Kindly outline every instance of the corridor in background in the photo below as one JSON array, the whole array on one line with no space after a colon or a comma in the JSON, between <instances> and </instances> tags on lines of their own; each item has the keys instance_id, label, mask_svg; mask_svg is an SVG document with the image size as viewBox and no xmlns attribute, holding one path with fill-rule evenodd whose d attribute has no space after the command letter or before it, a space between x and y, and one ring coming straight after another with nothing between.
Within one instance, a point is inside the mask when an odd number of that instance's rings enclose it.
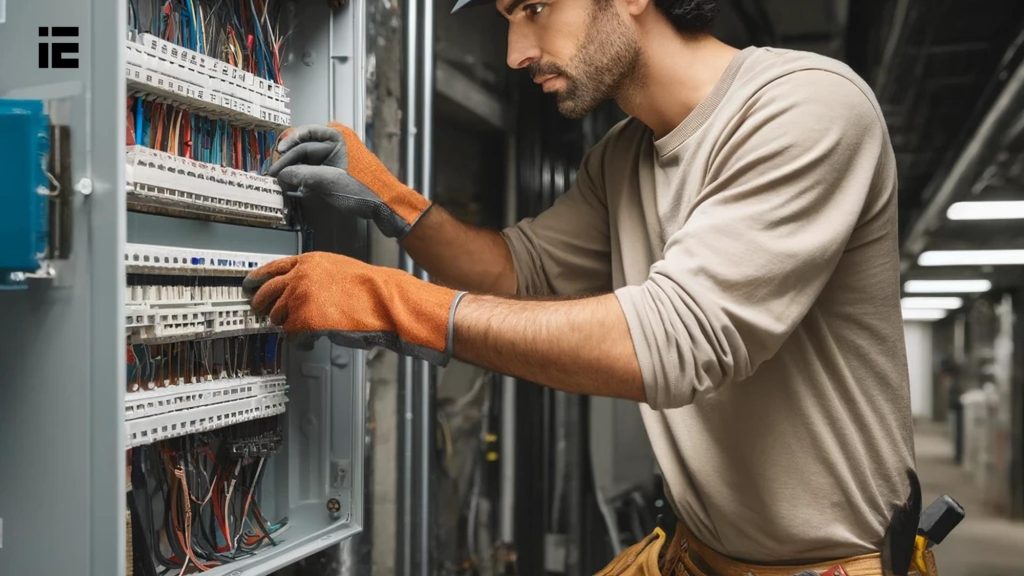
<instances>
[{"instance_id":1,"label":"corridor in background","mask_svg":"<svg viewBox=\"0 0 1024 576\"><path fill-rule=\"evenodd\" d=\"M925 506L942 494L949 494L965 507L966 518L935 551L942 576L1020 576L1024 557L1024 522L1008 520L1005 516L997 514L983 499L969 472L955 464L953 460L953 448L948 429L941 423L918 421L915 425L915 444L919 476L921 480Z\"/></svg>"}]
</instances>

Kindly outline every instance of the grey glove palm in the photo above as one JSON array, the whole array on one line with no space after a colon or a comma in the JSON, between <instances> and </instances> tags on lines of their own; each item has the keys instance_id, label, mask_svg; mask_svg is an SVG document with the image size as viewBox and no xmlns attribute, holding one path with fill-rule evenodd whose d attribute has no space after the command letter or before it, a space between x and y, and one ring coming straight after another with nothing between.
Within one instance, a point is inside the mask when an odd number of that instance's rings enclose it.
<instances>
[{"instance_id":1,"label":"grey glove palm","mask_svg":"<svg viewBox=\"0 0 1024 576\"><path fill-rule=\"evenodd\" d=\"M374 221L383 234L400 239L405 237L419 219L432 206L428 200L396 179L372 152L367 149L351 129L340 124L332 123L326 126L309 125L297 127L286 132L277 147L282 156L269 168L268 175L276 177L284 191L295 191L301 198L311 194L321 197L342 213Z\"/></svg>"}]
</instances>

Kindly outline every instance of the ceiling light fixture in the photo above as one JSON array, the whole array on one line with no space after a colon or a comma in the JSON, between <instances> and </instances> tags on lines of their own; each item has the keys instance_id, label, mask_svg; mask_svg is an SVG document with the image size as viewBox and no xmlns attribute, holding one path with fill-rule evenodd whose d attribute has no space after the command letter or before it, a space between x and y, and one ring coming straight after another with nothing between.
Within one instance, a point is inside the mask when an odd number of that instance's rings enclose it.
<instances>
[{"instance_id":1,"label":"ceiling light fixture","mask_svg":"<svg viewBox=\"0 0 1024 576\"><path fill-rule=\"evenodd\" d=\"M911 294L949 294L972 293L983 293L991 290L992 286L991 280L983 279L967 279L963 280L910 280L904 283L904 292Z\"/></svg>"},{"instance_id":2,"label":"ceiling light fixture","mask_svg":"<svg viewBox=\"0 0 1024 576\"><path fill-rule=\"evenodd\" d=\"M917 309L915 310L928 309L953 310L960 309L963 305L963 299L959 297L906 297L901 300L902 309L906 310Z\"/></svg>"},{"instance_id":3,"label":"ceiling light fixture","mask_svg":"<svg viewBox=\"0 0 1024 576\"><path fill-rule=\"evenodd\" d=\"M947 209L947 217L951 220L993 220L1024 219L1024 201L971 201L967 202L956 202Z\"/></svg>"},{"instance_id":4,"label":"ceiling light fixture","mask_svg":"<svg viewBox=\"0 0 1024 576\"><path fill-rule=\"evenodd\" d=\"M922 266L941 266L1020 265L1024 264L1024 250L1015 249L1013 250L943 250L927 251L921 254L918 259L918 264Z\"/></svg>"},{"instance_id":5,"label":"ceiling light fixture","mask_svg":"<svg viewBox=\"0 0 1024 576\"><path fill-rule=\"evenodd\" d=\"M932 309L904 309L902 312L903 321L935 321L940 320L946 317L948 313L946 310Z\"/></svg>"}]
</instances>

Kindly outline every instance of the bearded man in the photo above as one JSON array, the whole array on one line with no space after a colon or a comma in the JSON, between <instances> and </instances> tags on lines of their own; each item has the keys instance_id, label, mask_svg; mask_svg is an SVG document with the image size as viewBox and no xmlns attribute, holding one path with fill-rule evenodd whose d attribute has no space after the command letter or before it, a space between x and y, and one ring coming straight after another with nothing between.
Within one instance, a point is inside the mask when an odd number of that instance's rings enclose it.
<instances>
[{"instance_id":1,"label":"bearded man","mask_svg":"<svg viewBox=\"0 0 1024 576\"><path fill-rule=\"evenodd\" d=\"M880 552L910 545L916 505L907 505L914 465L908 383L899 298L895 159L881 111L869 87L844 64L816 54L769 48L734 49L708 33L718 4L711 0L498 0L495 7L508 22L508 65L526 70L567 116L581 117L609 98L629 115L587 153L572 189L541 215L500 232L467 226L395 179L345 126L294 128L278 145L283 156L271 170L285 189L323 198L340 213L369 219L407 251L438 283L331 254L311 253L279 260L252 273L246 282L254 306L290 333L328 334L337 343L359 347L382 346L439 363L459 359L572 393L617 397L637 402L680 524L670 545L659 530L610 564L607 574L791 575L801 572L874 576L884 573ZM458 0L457 9L481 0Z\"/></svg>"}]
</instances>

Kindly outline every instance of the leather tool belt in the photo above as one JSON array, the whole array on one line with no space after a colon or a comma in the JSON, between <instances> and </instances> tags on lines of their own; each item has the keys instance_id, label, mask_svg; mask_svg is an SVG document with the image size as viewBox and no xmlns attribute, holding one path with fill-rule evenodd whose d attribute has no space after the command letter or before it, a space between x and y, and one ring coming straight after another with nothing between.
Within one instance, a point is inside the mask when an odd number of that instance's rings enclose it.
<instances>
[{"instance_id":1,"label":"leather tool belt","mask_svg":"<svg viewBox=\"0 0 1024 576\"><path fill-rule=\"evenodd\" d=\"M623 551L595 576L856 576L884 576L880 554L876 553L805 565L760 565L741 562L722 555L696 539L683 525L679 524L673 537L666 547L667 537L659 527L640 542Z\"/></svg>"}]
</instances>

